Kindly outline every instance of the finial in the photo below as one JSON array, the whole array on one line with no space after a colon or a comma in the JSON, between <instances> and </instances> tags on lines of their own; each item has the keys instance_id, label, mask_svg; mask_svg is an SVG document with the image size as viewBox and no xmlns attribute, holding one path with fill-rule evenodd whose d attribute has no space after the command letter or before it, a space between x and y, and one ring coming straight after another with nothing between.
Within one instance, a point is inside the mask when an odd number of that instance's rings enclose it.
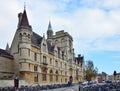
<instances>
[{"instance_id":1,"label":"finial","mask_svg":"<svg viewBox=\"0 0 120 91\"><path fill-rule=\"evenodd\" d=\"M26 8L26 2L24 2L24 11Z\"/></svg>"},{"instance_id":2,"label":"finial","mask_svg":"<svg viewBox=\"0 0 120 91\"><path fill-rule=\"evenodd\" d=\"M45 34L43 32L43 36L45 39Z\"/></svg>"}]
</instances>

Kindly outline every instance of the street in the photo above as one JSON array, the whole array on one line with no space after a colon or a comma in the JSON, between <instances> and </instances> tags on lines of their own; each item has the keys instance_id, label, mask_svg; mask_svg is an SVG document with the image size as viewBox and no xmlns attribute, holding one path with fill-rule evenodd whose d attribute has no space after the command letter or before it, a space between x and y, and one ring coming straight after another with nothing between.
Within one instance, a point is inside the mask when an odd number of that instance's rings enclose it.
<instances>
[{"instance_id":1,"label":"street","mask_svg":"<svg viewBox=\"0 0 120 91\"><path fill-rule=\"evenodd\" d=\"M62 88L53 89L47 90L39 90L42 91L79 91L79 86L78 85L74 85L74 86Z\"/></svg>"}]
</instances>

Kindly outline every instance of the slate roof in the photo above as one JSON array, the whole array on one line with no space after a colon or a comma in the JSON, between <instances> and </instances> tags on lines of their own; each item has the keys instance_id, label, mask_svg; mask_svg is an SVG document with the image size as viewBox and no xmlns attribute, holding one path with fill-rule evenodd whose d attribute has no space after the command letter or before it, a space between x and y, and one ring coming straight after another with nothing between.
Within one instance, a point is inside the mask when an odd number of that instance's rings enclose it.
<instances>
[{"instance_id":1,"label":"slate roof","mask_svg":"<svg viewBox=\"0 0 120 91\"><path fill-rule=\"evenodd\" d=\"M33 33L31 39L33 45L38 46L36 47L40 47L42 39L44 38L34 32ZM53 46L48 42L47 41L48 52L53 54L54 52L54 46Z\"/></svg>"},{"instance_id":2,"label":"slate roof","mask_svg":"<svg viewBox=\"0 0 120 91\"><path fill-rule=\"evenodd\" d=\"M40 47L41 42L43 38L39 35L34 32L33 33L33 34L31 38L32 44L36 46Z\"/></svg>"},{"instance_id":3,"label":"slate roof","mask_svg":"<svg viewBox=\"0 0 120 91\"><path fill-rule=\"evenodd\" d=\"M48 52L53 54L54 52L54 46L53 46L48 42L47 41Z\"/></svg>"},{"instance_id":4,"label":"slate roof","mask_svg":"<svg viewBox=\"0 0 120 91\"><path fill-rule=\"evenodd\" d=\"M6 50L0 49L0 55L1 57L5 57L10 59L14 59L13 55L12 55L8 52Z\"/></svg>"},{"instance_id":5,"label":"slate roof","mask_svg":"<svg viewBox=\"0 0 120 91\"><path fill-rule=\"evenodd\" d=\"M20 24L20 26L29 26L29 24L27 16L26 10L24 10Z\"/></svg>"}]
</instances>

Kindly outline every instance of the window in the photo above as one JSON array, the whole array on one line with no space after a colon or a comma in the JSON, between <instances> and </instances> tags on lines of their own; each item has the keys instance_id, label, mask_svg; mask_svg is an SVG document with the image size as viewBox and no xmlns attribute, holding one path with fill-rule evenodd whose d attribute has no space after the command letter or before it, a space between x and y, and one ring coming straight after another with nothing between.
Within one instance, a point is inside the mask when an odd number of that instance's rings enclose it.
<instances>
[{"instance_id":1,"label":"window","mask_svg":"<svg viewBox=\"0 0 120 91\"><path fill-rule=\"evenodd\" d=\"M70 39L69 41L69 48L71 49L72 44Z\"/></svg>"},{"instance_id":2,"label":"window","mask_svg":"<svg viewBox=\"0 0 120 91\"><path fill-rule=\"evenodd\" d=\"M60 52L60 48L58 51L58 57L60 58L61 57Z\"/></svg>"},{"instance_id":3,"label":"window","mask_svg":"<svg viewBox=\"0 0 120 91\"><path fill-rule=\"evenodd\" d=\"M56 71L56 82L58 82L58 71Z\"/></svg>"},{"instance_id":4,"label":"window","mask_svg":"<svg viewBox=\"0 0 120 91\"><path fill-rule=\"evenodd\" d=\"M19 36L19 40L22 40L22 34L20 32Z\"/></svg>"},{"instance_id":5,"label":"window","mask_svg":"<svg viewBox=\"0 0 120 91\"><path fill-rule=\"evenodd\" d=\"M42 80L45 81L46 81L46 74L44 72L42 75Z\"/></svg>"},{"instance_id":6,"label":"window","mask_svg":"<svg viewBox=\"0 0 120 91\"><path fill-rule=\"evenodd\" d=\"M43 51L46 52L46 44L43 43Z\"/></svg>"},{"instance_id":7,"label":"window","mask_svg":"<svg viewBox=\"0 0 120 91\"><path fill-rule=\"evenodd\" d=\"M66 68L66 63L65 65L65 70Z\"/></svg>"},{"instance_id":8,"label":"window","mask_svg":"<svg viewBox=\"0 0 120 91\"><path fill-rule=\"evenodd\" d=\"M50 57L50 64L52 64L52 59Z\"/></svg>"},{"instance_id":9,"label":"window","mask_svg":"<svg viewBox=\"0 0 120 91\"><path fill-rule=\"evenodd\" d=\"M53 72L54 71L50 70L50 80L52 83L53 79Z\"/></svg>"},{"instance_id":10,"label":"window","mask_svg":"<svg viewBox=\"0 0 120 91\"><path fill-rule=\"evenodd\" d=\"M34 77L34 82L38 82L38 73L37 76Z\"/></svg>"},{"instance_id":11,"label":"window","mask_svg":"<svg viewBox=\"0 0 120 91\"><path fill-rule=\"evenodd\" d=\"M36 66L34 66L34 71L38 71L38 67Z\"/></svg>"},{"instance_id":12,"label":"window","mask_svg":"<svg viewBox=\"0 0 120 91\"><path fill-rule=\"evenodd\" d=\"M55 61L55 66L58 67L58 61Z\"/></svg>"},{"instance_id":13,"label":"window","mask_svg":"<svg viewBox=\"0 0 120 91\"><path fill-rule=\"evenodd\" d=\"M78 68L76 71L76 76L78 76Z\"/></svg>"},{"instance_id":14,"label":"window","mask_svg":"<svg viewBox=\"0 0 120 91\"><path fill-rule=\"evenodd\" d=\"M67 72L65 72L66 77L67 76Z\"/></svg>"},{"instance_id":15,"label":"window","mask_svg":"<svg viewBox=\"0 0 120 91\"><path fill-rule=\"evenodd\" d=\"M30 62L29 64L29 70L30 68Z\"/></svg>"},{"instance_id":16,"label":"window","mask_svg":"<svg viewBox=\"0 0 120 91\"><path fill-rule=\"evenodd\" d=\"M22 49L20 47L19 51L21 57L22 54Z\"/></svg>"},{"instance_id":17,"label":"window","mask_svg":"<svg viewBox=\"0 0 120 91\"><path fill-rule=\"evenodd\" d=\"M34 53L34 60L37 61L37 53Z\"/></svg>"},{"instance_id":18,"label":"window","mask_svg":"<svg viewBox=\"0 0 120 91\"><path fill-rule=\"evenodd\" d=\"M62 50L62 58L64 61L64 52Z\"/></svg>"},{"instance_id":19,"label":"window","mask_svg":"<svg viewBox=\"0 0 120 91\"><path fill-rule=\"evenodd\" d=\"M28 54L30 57L30 49L28 49Z\"/></svg>"},{"instance_id":20,"label":"window","mask_svg":"<svg viewBox=\"0 0 120 91\"><path fill-rule=\"evenodd\" d=\"M55 40L55 44L59 43L58 42L58 40Z\"/></svg>"},{"instance_id":21,"label":"window","mask_svg":"<svg viewBox=\"0 0 120 91\"><path fill-rule=\"evenodd\" d=\"M61 69L62 67L62 61L61 63Z\"/></svg>"},{"instance_id":22,"label":"window","mask_svg":"<svg viewBox=\"0 0 120 91\"><path fill-rule=\"evenodd\" d=\"M46 56L43 56L43 63L47 63Z\"/></svg>"},{"instance_id":23,"label":"window","mask_svg":"<svg viewBox=\"0 0 120 91\"><path fill-rule=\"evenodd\" d=\"M28 35L28 39L30 42L30 37L31 37L29 33Z\"/></svg>"},{"instance_id":24,"label":"window","mask_svg":"<svg viewBox=\"0 0 120 91\"><path fill-rule=\"evenodd\" d=\"M22 68L22 63L18 64L20 65L20 68Z\"/></svg>"}]
</instances>

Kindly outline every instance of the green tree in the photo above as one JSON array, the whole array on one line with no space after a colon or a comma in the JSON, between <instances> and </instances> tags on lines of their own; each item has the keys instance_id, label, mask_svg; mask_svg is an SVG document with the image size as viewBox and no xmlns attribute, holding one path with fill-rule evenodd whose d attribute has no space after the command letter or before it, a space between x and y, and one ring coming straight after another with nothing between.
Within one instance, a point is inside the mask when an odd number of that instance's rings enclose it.
<instances>
[{"instance_id":1,"label":"green tree","mask_svg":"<svg viewBox=\"0 0 120 91\"><path fill-rule=\"evenodd\" d=\"M91 60L87 61L86 65L86 69L85 74L86 72L86 77L85 77L87 81L91 81L93 77L94 78L97 76L98 70L95 66L95 69L94 66L93 61L89 61Z\"/></svg>"}]
</instances>

